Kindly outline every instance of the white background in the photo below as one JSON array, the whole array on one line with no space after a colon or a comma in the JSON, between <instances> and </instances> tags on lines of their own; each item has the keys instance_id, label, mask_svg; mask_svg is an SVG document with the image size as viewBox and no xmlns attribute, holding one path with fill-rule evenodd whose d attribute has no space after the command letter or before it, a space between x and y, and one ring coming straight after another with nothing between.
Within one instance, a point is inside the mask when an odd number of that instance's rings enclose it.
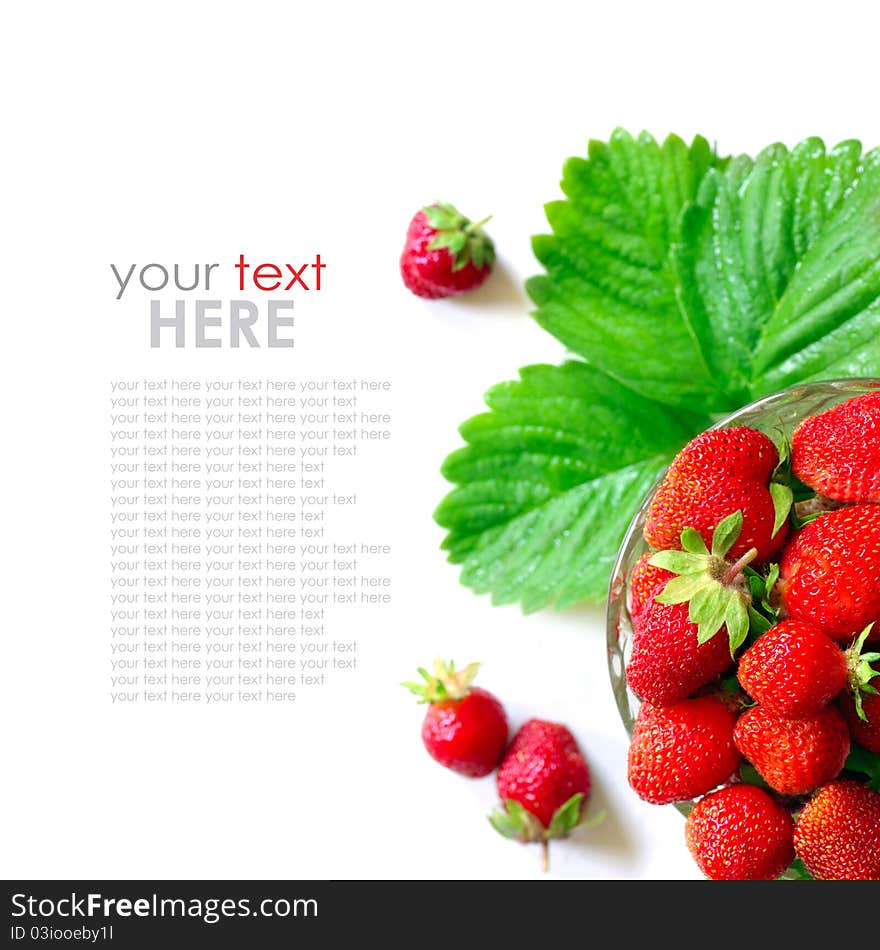
<instances>
[{"instance_id":1,"label":"white background","mask_svg":"<svg viewBox=\"0 0 880 950\"><path fill-rule=\"evenodd\" d=\"M418 736L422 712L396 683L437 654L484 661L481 682L505 700L514 726L532 714L569 723L589 758L595 781L593 808L608 812L604 825L553 847L551 876L594 878L692 878L698 876L684 846L681 816L642 804L625 784L626 739L608 685L600 607L522 617L517 607L497 608L463 588L437 548L443 536L430 514L447 487L437 472L463 418L481 409L481 392L527 363L561 360L562 348L530 320L521 282L537 270L528 238L545 229L542 204L557 197L562 161L615 127L708 136L725 154L820 134L830 143L857 136L870 148L880 143L876 97L878 16L867 3L457 3L153 3L19 4L4 24L3 374L3 821L2 873L7 877L439 877L540 877L536 851L500 839L484 820L495 799L493 782L460 779L427 759ZM107 393L113 376L224 375L388 376L394 383L395 442L389 454L360 468L363 530L394 544L394 608L380 624L352 629L362 645L360 674L306 708L111 708L107 696ZM146 335L146 295L117 302L109 264L233 261L240 253L281 263L323 254L327 289L297 305L297 351L150 351ZM488 285L464 301L424 303L401 288L396 265L407 221L418 207L440 197L476 217L490 212L501 267Z\"/></svg>"}]
</instances>

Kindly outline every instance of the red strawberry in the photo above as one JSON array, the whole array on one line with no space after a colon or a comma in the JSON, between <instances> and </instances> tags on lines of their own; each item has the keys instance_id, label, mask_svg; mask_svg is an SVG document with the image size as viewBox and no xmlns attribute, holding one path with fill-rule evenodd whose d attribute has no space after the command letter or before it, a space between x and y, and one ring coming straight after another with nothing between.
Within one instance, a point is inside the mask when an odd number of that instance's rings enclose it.
<instances>
[{"instance_id":1,"label":"red strawberry","mask_svg":"<svg viewBox=\"0 0 880 950\"><path fill-rule=\"evenodd\" d=\"M752 785L739 784L716 791L699 801L688 815L685 831L688 848L703 873L712 880L770 880L778 878L794 858L792 816L766 792Z\"/></svg>"},{"instance_id":2,"label":"red strawberry","mask_svg":"<svg viewBox=\"0 0 880 950\"><path fill-rule=\"evenodd\" d=\"M460 294L478 287L488 278L494 263L494 245L480 227L487 219L474 223L462 215L451 204L439 202L423 208L414 216L409 226L400 262L401 273L405 284L415 295L427 298L441 298Z\"/></svg>"},{"instance_id":3,"label":"red strawberry","mask_svg":"<svg viewBox=\"0 0 880 950\"><path fill-rule=\"evenodd\" d=\"M742 759L733 739L737 715L727 704L714 696L684 700L666 708L658 708L644 702L639 710L628 755L628 779L631 786L642 799L653 804L664 804L687 800L706 793L730 779Z\"/></svg>"},{"instance_id":4,"label":"red strawberry","mask_svg":"<svg viewBox=\"0 0 880 950\"><path fill-rule=\"evenodd\" d=\"M850 748L849 732L842 716L834 707L826 707L814 717L794 720L781 717L757 705L744 713L737 722L734 734L736 745L768 784L779 793L792 796L805 794L836 777L842 769Z\"/></svg>"},{"instance_id":5,"label":"red strawberry","mask_svg":"<svg viewBox=\"0 0 880 950\"><path fill-rule=\"evenodd\" d=\"M497 786L504 808L496 810L490 817L491 823L502 835L525 842L540 841L544 844L546 868L546 844L550 839L565 837L583 818L591 787L590 770L569 729L563 725L532 718L525 723L515 735L498 770Z\"/></svg>"},{"instance_id":6,"label":"red strawberry","mask_svg":"<svg viewBox=\"0 0 880 950\"><path fill-rule=\"evenodd\" d=\"M835 639L850 640L870 624L875 624L867 642L880 640L880 509L880 505L859 505L827 512L802 528L787 546L780 562L780 579L777 589L785 615L807 621Z\"/></svg>"},{"instance_id":7,"label":"red strawberry","mask_svg":"<svg viewBox=\"0 0 880 950\"><path fill-rule=\"evenodd\" d=\"M791 457L792 471L802 482L828 498L849 503L880 503L880 390L855 397L820 414L803 420L794 431L791 442Z\"/></svg>"},{"instance_id":8,"label":"red strawberry","mask_svg":"<svg viewBox=\"0 0 880 950\"><path fill-rule=\"evenodd\" d=\"M713 636L702 644L698 643L698 626L689 620L689 604L663 604L655 602L643 610L634 626L632 651L625 675L630 687L638 696L656 706L670 706L684 699L722 673L732 663L728 638L724 633Z\"/></svg>"},{"instance_id":9,"label":"red strawberry","mask_svg":"<svg viewBox=\"0 0 880 950\"><path fill-rule=\"evenodd\" d=\"M790 620L776 625L761 636L740 658L738 670L739 682L752 698L767 710L789 719L813 717L846 687L848 679L847 657L839 647L821 631L802 621Z\"/></svg>"},{"instance_id":10,"label":"red strawberry","mask_svg":"<svg viewBox=\"0 0 880 950\"><path fill-rule=\"evenodd\" d=\"M502 757L508 736L507 719L502 705L492 694L471 684L479 667L477 662L456 673L453 663L446 664L437 659L433 676L423 669L418 669L425 682L421 684L410 682L402 684L430 705L424 719L421 733L423 742L429 754L442 765L469 777L482 777L493 771Z\"/></svg>"},{"instance_id":11,"label":"red strawberry","mask_svg":"<svg viewBox=\"0 0 880 950\"><path fill-rule=\"evenodd\" d=\"M651 555L647 564L662 569L673 575L641 610L634 623L636 633L643 620L657 604L666 605L688 604L688 620L697 626L697 643L704 644L725 628L731 657L747 638L750 626L749 608L753 605L750 583L743 571L745 567L758 553L753 547L733 563L726 559L728 552L734 548L741 534L744 521L743 511L738 510L720 521L713 531L710 550L699 533L687 526L680 535L681 550L664 550ZM684 672L690 672L690 665L684 665ZM644 577L638 575L637 580L643 584Z\"/></svg>"},{"instance_id":12,"label":"red strawberry","mask_svg":"<svg viewBox=\"0 0 880 950\"><path fill-rule=\"evenodd\" d=\"M644 608L652 603L655 595L660 592L675 575L668 571L650 564L651 553L647 552L640 557L632 569L627 587L627 608L634 623L642 612Z\"/></svg>"},{"instance_id":13,"label":"red strawberry","mask_svg":"<svg viewBox=\"0 0 880 950\"><path fill-rule=\"evenodd\" d=\"M760 563L773 557L783 545L788 532L786 519L791 502L790 490L780 485L771 486L771 477L779 461L777 449L766 435L747 426L705 431L690 442L672 462L649 507L644 533L647 543L662 550L677 547L681 533L687 526L695 529L707 545L716 526L726 517L737 511L743 512L743 528L729 556L735 560L754 547L757 551L756 560Z\"/></svg>"},{"instance_id":14,"label":"red strawberry","mask_svg":"<svg viewBox=\"0 0 880 950\"><path fill-rule=\"evenodd\" d=\"M848 780L839 780L822 787L805 806L796 821L794 839L796 853L813 876L822 880L880 880L880 795L859 782Z\"/></svg>"},{"instance_id":15,"label":"red strawberry","mask_svg":"<svg viewBox=\"0 0 880 950\"><path fill-rule=\"evenodd\" d=\"M872 692L868 684L875 672L868 663L880 658L878 653L861 654L861 648L870 631L864 631L849 650L842 651L836 643L816 628L802 621L790 620L778 624L763 634L740 658L737 676L741 685L763 708L789 719L808 718L815 715L848 686L853 691L856 716L863 703L861 692Z\"/></svg>"},{"instance_id":16,"label":"red strawberry","mask_svg":"<svg viewBox=\"0 0 880 950\"><path fill-rule=\"evenodd\" d=\"M846 695L841 698L839 705L849 728L852 739L860 745L874 753L880 755L880 674L869 684L879 692L866 695L861 697L861 704L864 720L859 715L855 698L851 695Z\"/></svg>"}]
</instances>

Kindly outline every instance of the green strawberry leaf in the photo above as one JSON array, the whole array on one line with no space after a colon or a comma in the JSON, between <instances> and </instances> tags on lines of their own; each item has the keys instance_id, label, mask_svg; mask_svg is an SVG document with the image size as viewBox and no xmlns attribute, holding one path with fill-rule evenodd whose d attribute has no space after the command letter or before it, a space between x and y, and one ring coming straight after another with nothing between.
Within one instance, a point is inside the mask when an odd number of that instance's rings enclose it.
<instances>
[{"instance_id":1,"label":"green strawberry leaf","mask_svg":"<svg viewBox=\"0 0 880 950\"><path fill-rule=\"evenodd\" d=\"M790 152L780 145L769 146L753 161L739 158L725 170L711 169L704 175L697 201L685 212L681 242L672 249L686 319L729 407L809 379L864 374L867 366L877 366L880 354L880 149L862 156L859 142L846 142L827 153L819 138L807 139Z\"/></svg>"},{"instance_id":2,"label":"green strawberry leaf","mask_svg":"<svg viewBox=\"0 0 880 950\"><path fill-rule=\"evenodd\" d=\"M461 431L468 444L448 457L442 472L455 485L436 512L452 562L463 565L462 582L502 603L519 602L526 611L604 598L618 543L643 497L673 455L709 423L706 413L727 413L760 396L811 379L880 374L880 150L864 153L855 141L827 151L819 139L808 139L790 151L776 144L752 158L720 159L703 137L689 145L673 135L660 145L646 133L635 138L619 129L608 143L590 142L588 158L570 158L563 168L563 199L546 207L552 234L535 236L532 248L546 272L526 282L538 323L585 362L523 369L521 381L494 387L487 396L490 412L466 422ZM774 489L777 523L791 498L782 488Z\"/></svg>"},{"instance_id":3,"label":"green strawberry leaf","mask_svg":"<svg viewBox=\"0 0 880 950\"><path fill-rule=\"evenodd\" d=\"M495 604L520 602L527 613L552 603L561 608L584 599L604 599L615 554L634 511L689 433L706 426L706 416L658 406L584 363L572 361L558 367L538 365L521 369L520 380L495 386L485 397L491 411L474 417L460 428L467 445L447 458L442 473L459 486L449 493L435 512L435 519L449 531L444 546L452 562L462 565L462 581L479 592L491 592Z\"/></svg>"},{"instance_id":4,"label":"green strawberry leaf","mask_svg":"<svg viewBox=\"0 0 880 950\"><path fill-rule=\"evenodd\" d=\"M717 408L716 385L691 330L682 319L678 298L679 288L670 251L679 236L679 224L684 208L693 201L709 168L722 165L706 140L698 136L690 146L672 135L660 146L646 133L636 139L619 129L607 144L591 140L588 159L570 158L564 165L561 187L568 200L551 202L545 209L553 234L534 237L532 250L547 272L526 282L527 291L538 307L534 319L572 351L646 397L690 408Z\"/></svg>"}]
</instances>

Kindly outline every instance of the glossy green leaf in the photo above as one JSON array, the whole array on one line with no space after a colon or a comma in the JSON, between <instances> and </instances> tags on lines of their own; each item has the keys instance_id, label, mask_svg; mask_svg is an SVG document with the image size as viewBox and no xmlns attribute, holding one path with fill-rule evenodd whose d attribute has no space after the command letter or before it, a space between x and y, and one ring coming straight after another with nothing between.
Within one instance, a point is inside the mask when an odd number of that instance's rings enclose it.
<instances>
[{"instance_id":1,"label":"glossy green leaf","mask_svg":"<svg viewBox=\"0 0 880 950\"><path fill-rule=\"evenodd\" d=\"M568 200L549 203L545 208L553 234L534 237L533 250L547 274L528 280L527 289L538 308L534 318L572 351L646 397L693 408L694 400L716 402L716 386L690 329L679 310L677 279L669 251L678 236L682 211L694 198L708 169L721 165L706 140L698 136L690 146L672 135L661 146L645 132L636 139L619 129L607 144L591 140L588 159L572 158L565 163L561 187Z\"/></svg>"},{"instance_id":2,"label":"glossy green leaf","mask_svg":"<svg viewBox=\"0 0 880 950\"><path fill-rule=\"evenodd\" d=\"M533 248L546 273L527 282L537 322L585 362L523 369L521 382L495 387L486 398L491 411L463 425L466 446L449 456L443 472L455 486L436 511L437 521L450 531L444 543L452 561L462 565L462 582L502 603L519 601L525 610L603 598L620 537L645 494L673 455L711 421L706 413L727 413L758 397L810 379L880 374L880 150L863 154L859 142L845 142L828 152L820 139L810 138L791 150L775 144L752 158L719 159L706 140L698 136L690 145L673 135L660 144L644 133L636 138L618 129L608 143L590 142L588 157L567 160L561 185L565 198L546 207L552 233L534 237ZM787 492L775 488L778 519L789 501Z\"/></svg>"},{"instance_id":3,"label":"glossy green leaf","mask_svg":"<svg viewBox=\"0 0 880 950\"><path fill-rule=\"evenodd\" d=\"M521 370L521 380L496 386L485 397L491 412L474 417L460 428L467 445L448 457L442 473L457 486L438 507L434 518L449 531L444 545L452 562L462 565L462 581L479 592L491 592L495 603L520 602L527 612L552 603L561 607L586 599L603 599L615 553L632 514L683 441L710 421L705 416L661 408L584 363L572 361L560 366L536 365Z\"/></svg>"},{"instance_id":4,"label":"glossy green leaf","mask_svg":"<svg viewBox=\"0 0 880 950\"><path fill-rule=\"evenodd\" d=\"M764 150L755 161L738 159L725 170L711 169L704 176L696 202L684 214L681 243L671 250L685 315L714 379L724 391L726 407L733 409L743 403L808 379L870 374L880 366L880 149L862 156L860 143L848 141L827 153L823 141L811 137L790 152L779 144Z\"/></svg>"}]
</instances>

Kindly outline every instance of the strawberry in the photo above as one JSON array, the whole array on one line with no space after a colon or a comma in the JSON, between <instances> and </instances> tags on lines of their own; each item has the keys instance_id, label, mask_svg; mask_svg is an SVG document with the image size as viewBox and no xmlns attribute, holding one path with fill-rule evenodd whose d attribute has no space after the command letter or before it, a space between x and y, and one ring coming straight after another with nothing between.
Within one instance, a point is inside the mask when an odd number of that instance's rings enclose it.
<instances>
[{"instance_id":1,"label":"strawberry","mask_svg":"<svg viewBox=\"0 0 880 950\"><path fill-rule=\"evenodd\" d=\"M681 550L661 551L637 562L631 576L629 597L633 622L632 651L626 671L629 687L642 698L656 706L668 706L682 700L713 680L729 666L736 651L748 634L751 596L740 569L754 554L754 548L733 565L724 559L742 531L743 515L738 511L719 522L712 534L710 551L699 534L689 526L681 532Z\"/></svg>"},{"instance_id":2,"label":"strawberry","mask_svg":"<svg viewBox=\"0 0 880 950\"><path fill-rule=\"evenodd\" d=\"M804 420L795 428L791 441L791 463L793 473L809 487L829 498L846 503L880 503L880 391L874 391L848 400L822 413Z\"/></svg>"},{"instance_id":3,"label":"strawberry","mask_svg":"<svg viewBox=\"0 0 880 950\"><path fill-rule=\"evenodd\" d=\"M629 687L642 699L656 706L670 706L682 700L720 675L731 663L728 639L724 636L715 636L702 644L698 642L698 626L690 621L688 603L670 605L655 603L642 612L634 628L632 651L625 671Z\"/></svg>"},{"instance_id":4,"label":"strawberry","mask_svg":"<svg viewBox=\"0 0 880 950\"><path fill-rule=\"evenodd\" d=\"M647 543L662 550L677 547L681 533L687 526L695 529L708 546L715 527L726 517L739 510L743 512L743 528L729 555L735 560L754 547L758 564L771 559L781 548L787 536L787 518L792 498L790 489L770 481L779 461L779 455L772 441L763 433L745 426L706 431L691 441L674 459L654 496L647 513L644 536Z\"/></svg>"},{"instance_id":5,"label":"strawberry","mask_svg":"<svg viewBox=\"0 0 880 950\"><path fill-rule=\"evenodd\" d=\"M797 855L815 878L823 880L880 880L880 795L861 783L850 780L839 780L823 786L804 807L797 819L794 834L794 844Z\"/></svg>"},{"instance_id":6,"label":"strawberry","mask_svg":"<svg viewBox=\"0 0 880 950\"><path fill-rule=\"evenodd\" d=\"M766 792L754 785L738 784L711 793L696 804L688 816L685 829L688 848L703 873L712 880L770 880L778 878L794 858L793 833L794 827L791 815Z\"/></svg>"},{"instance_id":7,"label":"strawberry","mask_svg":"<svg viewBox=\"0 0 880 950\"><path fill-rule=\"evenodd\" d=\"M591 778L588 766L568 728L563 725L532 718L524 724L515 735L498 770L497 787L503 806L490 815L490 823L504 836L525 842L539 841L543 844L545 869L548 840L567 836L583 819L591 788Z\"/></svg>"},{"instance_id":8,"label":"strawberry","mask_svg":"<svg viewBox=\"0 0 880 950\"><path fill-rule=\"evenodd\" d=\"M880 674L870 684L871 688L879 691L860 698L862 712L859 714L856 697L849 695L841 696L839 706L849 728L851 737L855 742L874 753L880 755Z\"/></svg>"},{"instance_id":9,"label":"strawberry","mask_svg":"<svg viewBox=\"0 0 880 950\"><path fill-rule=\"evenodd\" d=\"M742 687L767 710L789 719L808 718L818 713L847 686L848 678L847 655L825 634L803 621L789 620L775 626L763 634L740 658L737 676Z\"/></svg>"},{"instance_id":10,"label":"strawberry","mask_svg":"<svg viewBox=\"0 0 880 950\"><path fill-rule=\"evenodd\" d=\"M863 704L862 692L874 692L869 682L875 674L869 663L880 658L878 653L861 654L861 649L869 633L867 628L847 651L842 651L836 643L816 628L802 621L790 620L776 625L762 635L740 658L738 676L740 684L760 705L782 717L791 719L808 718L814 716L848 686L854 697L853 705L857 715Z\"/></svg>"},{"instance_id":11,"label":"strawberry","mask_svg":"<svg viewBox=\"0 0 880 950\"><path fill-rule=\"evenodd\" d=\"M880 640L880 568L880 505L871 504L852 506L824 513L800 529L787 546L780 561L780 579L776 590L786 617L807 621L834 639L850 640L871 623L875 624L867 642Z\"/></svg>"},{"instance_id":12,"label":"strawberry","mask_svg":"<svg viewBox=\"0 0 880 950\"><path fill-rule=\"evenodd\" d=\"M409 226L400 262L401 273L405 286L418 296L428 298L441 298L460 294L478 287L487 279L493 267L495 257L493 243L481 228L487 218L473 224L450 204L438 202L423 208L415 214Z\"/></svg>"},{"instance_id":13,"label":"strawberry","mask_svg":"<svg viewBox=\"0 0 880 950\"><path fill-rule=\"evenodd\" d=\"M633 567L627 586L627 608L633 621L637 621L643 610L653 602L655 594L660 592L674 575L670 572L650 564L651 553L647 552L641 556Z\"/></svg>"},{"instance_id":14,"label":"strawberry","mask_svg":"<svg viewBox=\"0 0 880 950\"><path fill-rule=\"evenodd\" d=\"M781 717L757 705L744 713L737 722L734 732L734 739L737 746L771 788L784 795L803 795L832 780L840 773L850 749L849 733L843 717L834 707L828 706L813 717L793 720Z\"/></svg>"},{"instance_id":15,"label":"strawberry","mask_svg":"<svg viewBox=\"0 0 880 950\"><path fill-rule=\"evenodd\" d=\"M728 552L736 547L744 522L743 512L738 510L720 521L712 532L710 552L699 532L687 526L680 535L681 550L666 550L658 552L649 558L648 565L665 570L674 575L653 598L655 604L671 605L689 603L688 618L697 628L697 641L702 644L714 637L724 627L727 632L731 660L747 636L750 628L749 608L753 605L750 583L743 572L748 563L756 556L758 550L753 547L733 563L727 560Z\"/></svg>"},{"instance_id":16,"label":"strawberry","mask_svg":"<svg viewBox=\"0 0 880 950\"><path fill-rule=\"evenodd\" d=\"M501 703L488 691L471 685L480 665L474 662L461 671L455 671L454 664L436 660L433 675L422 669L418 669L425 683L406 682L402 684L429 704L421 730L422 740L429 754L442 765L468 777L482 777L493 771L500 761L506 745L508 733L507 719Z\"/></svg>"},{"instance_id":17,"label":"strawberry","mask_svg":"<svg viewBox=\"0 0 880 950\"><path fill-rule=\"evenodd\" d=\"M628 755L628 779L631 786L642 799L653 804L664 804L687 800L707 792L730 779L741 761L741 755L734 742L734 729L737 718L736 713L717 697L687 699L665 708L659 708L647 703L642 703L637 716Z\"/></svg>"}]
</instances>

